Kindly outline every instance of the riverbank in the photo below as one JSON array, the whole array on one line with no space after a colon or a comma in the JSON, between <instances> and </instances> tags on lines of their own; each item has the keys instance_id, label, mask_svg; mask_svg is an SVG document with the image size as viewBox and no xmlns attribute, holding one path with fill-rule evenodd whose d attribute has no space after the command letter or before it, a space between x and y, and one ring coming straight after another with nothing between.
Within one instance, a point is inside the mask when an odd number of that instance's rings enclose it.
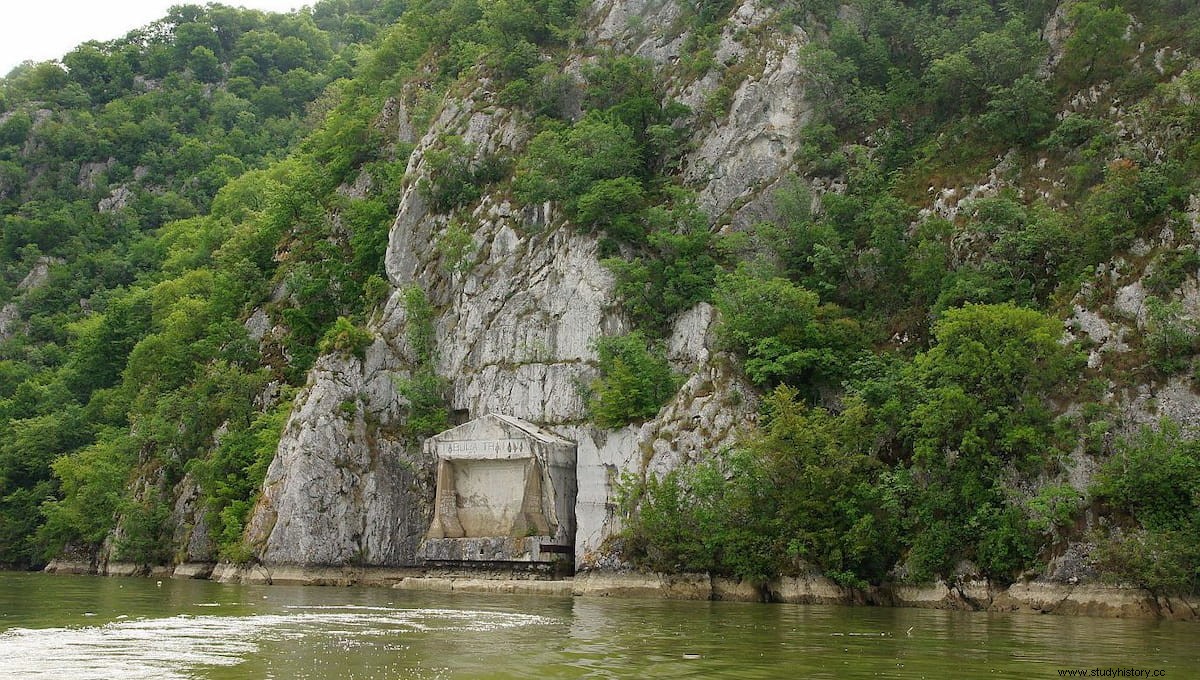
<instances>
[{"instance_id":1,"label":"riverbank","mask_svg":"<svg viewBox=\"0 0 1200 680\"><path fill-rule=\"evenodd\" d=\"M473 571L444 569L367 567L314 567L185 563L170 569L163 567L148 570L135 564L111 563L99 569L88 563L56 560L46 567L46 573L122 576L142 575L161 578L206 579L224 583L385 587L412 591L522 594L563 597L599 597L794 603L902 607L953 610L1200 621L1200 602L1193 598L1156 596L1144 589L1096 584L1069 584L1036 580L1003 587L985 580L971 580L950 584L940 581L924 585L889 584L864 590L845 588L822 576L779 578L762 585L703 574L671 574L591 571L564 578L499 569Z\"/></svg>"}]
</instances>

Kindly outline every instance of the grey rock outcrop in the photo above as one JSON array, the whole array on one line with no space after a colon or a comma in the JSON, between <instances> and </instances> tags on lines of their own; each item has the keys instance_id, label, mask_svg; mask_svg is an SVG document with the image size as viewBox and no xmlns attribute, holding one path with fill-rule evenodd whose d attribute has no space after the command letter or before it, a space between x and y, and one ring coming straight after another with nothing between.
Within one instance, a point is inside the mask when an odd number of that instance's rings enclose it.
<instances>
[{"instance_id":1,"label":"grey rock outcrop","mask_svg":"<svg viewBox=\"0 0 1200 680\"><path fill-rule=\"evenodd\" d=\"M17 286L18 291L35 290L45 285L49 278L50 270L53 265L63 263L61 259L46 256L42 256L37 259L31 269Z\"/></svg>"},{"instance_id":2,"label":"grey rock outcrop","mask_svg":"<svg viewBox=\"0 0 1200 680\"><path fill-rule=\"evenodd\" d=\"M49 279L52 266L62 263L62 259L46 256L40 256L34 263L30 270L17 285L16 289L18 293L22 293L39 289L46 285ZM0 340L9 339L21 321L20 309L16 301L11 301L0 307Z\"/></svg>"},{"instance_id":3,"label":"grey rock outcrop","mask_svg":"<svg viewBox=\"0 0 1200 680\"><path fill-rule=\"evenodd\" d=\"M744 228L770 215L771 192L767 190L790 171L798 143L798 135L814 113L805 98L804 77L799 55L807 39L801 32L792 40L764 50L756 57L764 61L762 72L750 74L732 93L727 119L713 123L701 138L698 148L689 156L684 179L699 187L699 204L715 221L732 223L737 228ZM701 89L688 91L692 98L699 98Z\"/></svg>"},{"instance_id":4,"label":"grey rock outcrop","mask_svg":"<svg viewBox=\"0 0 1200 680\"><path fill-rule=\"evenodd\" d=\"M81 189L90 190L95 190L100 180L116 163L116 159L111 157L103 162L91 162L82 164L78 176L77 184Z\"/></svg>"},{"instance_id":5,"label":"grey rock outcrop","mask_svg":"<svg viewBox=\"0 0 1200 680\"><path fill-rule=\"evenodd\" d=\"M210 532L205 510L203 506L200 488L193 475L189 473L177 486L175 493L176 499L168 524L174 528L172 544L179 547L183 563L202 563L213 562L217 560L216 546Z\"/></svg>"},{"instance_id":6,"label":"grey rock outcrop","mask_svg":"<svg viewBox=\"0 0 1200 680\"><path fill-rule=\"evenodd\" d=\"M12 330L14 323L20 319L19 309L15 303L8 303L0 308L0 341L11 337Z\"/></svg>"},{"instance_id":7,"label":"grey rock outcrop","mask_svg":"<svg viewBox=\"0 0 1200 680\"><path fill-rule=\"evenodd\" d=\"M683 17L683 8L674 0L633 0L626 2L614 2L610 0L598 0L588 7L588 23L594 27L589 33L591 46L607 48L645 58L660 64L671 64L679 59L686 34L674 28L679 26Z\"/></svg>"},{"instance_id":8,"label":"grey rock outcrop","mask_svg":"<svg viewBox=\"0 0 1200 680\"><path fill-rule=\"evenodd\" d=\"M115 212L124 209L134 197L133 193L126 185L122 184L113 188L110 195L100 200L96 209L102 213L106 213Z\"/></svg>"},{"instance_id":9,"label":"grey rock outcrop","mask_svg":"<svg viewBox=\"0 0 1200 680\"><path fill-rule=\"evenodd\" d=\"M391 380L391 352L378 341L368 350L366 360L331 355L318 360L286 426L276 455L267 472L260 501L247 528L248 539L258 550L259 558L266 564L320 565L412 563L428 514L428 491L432 470L419 452L398 433L381 424L396 421L403 404Z\"/></svg>"}]
</instances>

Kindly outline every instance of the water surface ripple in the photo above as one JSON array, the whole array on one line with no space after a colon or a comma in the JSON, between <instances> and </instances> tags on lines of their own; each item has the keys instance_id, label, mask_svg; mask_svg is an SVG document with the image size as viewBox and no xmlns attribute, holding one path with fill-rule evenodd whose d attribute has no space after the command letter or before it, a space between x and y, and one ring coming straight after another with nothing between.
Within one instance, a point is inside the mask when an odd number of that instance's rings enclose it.
<instances>
[{"instance_id":1,"label":"water surface ripple","mask_svg":"<svg viewBox=\"0 0 1200 680\"><path fill-rule=\"evenodd\" d=\"M376 588L230 586L205 582L0 573L0 678L75 680L146 680L496 678L1053 678L1060 669L1143 669L1164 671L1167 678L1200 678L1200 625L1194 623L899 609L422 593Z\"/></svg>"}]
</instances>

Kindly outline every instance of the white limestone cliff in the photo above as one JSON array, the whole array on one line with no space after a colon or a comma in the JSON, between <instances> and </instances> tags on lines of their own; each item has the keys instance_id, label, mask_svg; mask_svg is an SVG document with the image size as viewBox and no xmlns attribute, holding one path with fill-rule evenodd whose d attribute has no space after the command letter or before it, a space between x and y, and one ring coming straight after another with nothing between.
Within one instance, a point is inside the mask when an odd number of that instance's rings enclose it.
<instances>
[{"instance_id":1,"label":"white limestone cliff","mask_svg":"<svg viewBox=\"0 0 1200 680\"><path fill-rule=\"evenodd\" d=\"M622 476L661 473L730 444L756 407L754 396L714 344L714 308L703 304L678 316L670 341L670 358L683 383L674 398L651 421L613 431L590 425L581 387L596 377L596 339L630 330L615 298L613 276L599 263L597 240L566 225L550 205L516 209L501 192L483 196L466 221L474 242L465 263L447 263L437 246L452 217L432 211L417 186L427 171L423 156L446 134L456 134L479 154L518 153L529 136L525 124L491 100L486 81L469 94L449 95L428 131L416 143L386 254L387 273L396 291L374 323L378 339L363 360L328 355L317 362L287 424L248 528L248 537L263 565L413 564L417 544L428 526L433 496L431 462L422 458L418 445L399 436L407 405L391 381L411 368L401 290L420 286L436 310L437 372L449 381L449 400L458 422L490 413L505 413L533 422L578 444L577 564L589 567L613 562L605 543L619 529L615 486ZM698 191L700 204L723 223L746 224L769 208L769 188L787 174L799 131L809 116L796 56L804 35L745 38L770 20L772 11L751 0L738 9L720 41L723 59L753 56L763 62L761 71L748 73L732 95L729 116L696 133L696 149L685 159L684 182ZM664 26L681 11L673 2L596 0L591 9L594 45L622 46L654 62L677 95L694 106L721 82L715 71L685 80L672 68L684 37L645 27Z\"/></svg>"}]
</instances>

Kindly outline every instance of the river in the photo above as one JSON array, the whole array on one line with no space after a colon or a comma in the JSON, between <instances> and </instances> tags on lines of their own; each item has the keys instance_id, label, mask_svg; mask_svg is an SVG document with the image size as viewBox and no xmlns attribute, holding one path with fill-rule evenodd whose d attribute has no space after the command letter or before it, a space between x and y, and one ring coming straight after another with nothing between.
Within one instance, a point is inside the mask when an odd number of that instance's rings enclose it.
<instances>
[{"instance_id":1,"label":"river","mask_svg":"<svg viewBox=\"0 0 1200 680\"><path fill-rule=\"evenodd\" d=\"M1155 677L1200 678L1200 625L1193 623L903 609L708 602L425 593L376 588L245 586L196 581L0 573L0 678L72 680L279 679L614 678L1053 678L1062 670L1131 669L1162 672Z\"/></svg>"}]
</instances>

